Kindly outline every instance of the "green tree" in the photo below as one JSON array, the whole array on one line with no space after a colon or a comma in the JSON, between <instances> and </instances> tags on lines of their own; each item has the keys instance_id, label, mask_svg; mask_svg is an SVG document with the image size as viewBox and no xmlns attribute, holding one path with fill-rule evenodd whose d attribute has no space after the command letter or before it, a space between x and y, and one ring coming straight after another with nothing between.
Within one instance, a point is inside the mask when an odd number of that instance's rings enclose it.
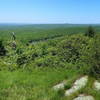
<instances>
[{"instance_id":1,"label":"green tree","mask_svg":"<svg viewBox=\"0 0 100 100\"><path fill-rule=\"evenodd\" d=\"M95 39L93 46L93 54L92 52L93 56L92 57L93 59L91 63L92 65L90 70L92 75L94 75L94 76L99 78L100 76L100 37L99 39L97 35L94 39Z\"/></svg>"},{"instance_id":2,"label":"green tree","mask_svg":"<svg viewBox=\"0 0 100 100\"><path fill-rule=\"evenodd\" d=\"M0 56L5 56L6 54L6 50L1 40L0 43Z\"/></svg>"},{"instance_id":3,"label":"green tree","mask_svg":"<svg viewBox=\"0 0 100 100\"><path fill-rule=\"evenodd\" d=\"M94 37L95 33L94 28L91 26L89 26L86 33L84 34L89 37Z\"/></svg>"}]
</instances>

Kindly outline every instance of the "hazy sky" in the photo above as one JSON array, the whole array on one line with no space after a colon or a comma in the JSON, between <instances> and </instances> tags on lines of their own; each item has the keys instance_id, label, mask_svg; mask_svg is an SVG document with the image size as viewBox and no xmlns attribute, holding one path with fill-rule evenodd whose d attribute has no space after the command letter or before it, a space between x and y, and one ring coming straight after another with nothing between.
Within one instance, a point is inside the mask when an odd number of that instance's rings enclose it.
<instances>
[{"instance_id":1,"label":"hazy sky","mask_svg":"<svg viewBox=\"0 0 100 100\"><path fill-rule=\"evenodd\" d=\"M100 0L0 0L0 23L90 23L100 23Z\"/></svg>"}]
</instances>

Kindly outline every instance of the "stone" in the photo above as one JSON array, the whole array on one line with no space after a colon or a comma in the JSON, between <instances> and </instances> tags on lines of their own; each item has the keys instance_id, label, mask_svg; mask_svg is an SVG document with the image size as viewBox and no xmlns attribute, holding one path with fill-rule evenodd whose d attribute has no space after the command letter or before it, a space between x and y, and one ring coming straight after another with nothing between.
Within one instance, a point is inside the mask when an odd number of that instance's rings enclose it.
<instances>
[{"instance_id":1,"label":"stone","mask_svg":"<svg viewBox=\"0 0 100 100\"><path fill-rule=\"evenodd\" d=\"M53 89L56 90L64 89L66 82L67 81L64 81L54 86Z\"/></svg>"},{"instance_id":2,"label":"stone","mask_svg":"<svg viewBox=\"0 0 100 100\"><path fill-rule=\"evenodd\" d=\"M84 85L86 85L88 80L88 76L84 76L84 77L79 78L81 79L76 80L72 87L73 88L69 88L71 89L65 91L65 96L69 96L74 93L81 89L82 88L86 86Z\"/></svg>"},{"instance_id":3,"label":"stone","mask_svg":"<svg viewBox=\"0 0 100 100\"><path fill-rule=\"evenodd\" d=\"M95 100L93 96L87 95L82 94L84 95L80 95L76 98L72 100Z\"/></svg>"},{"instance_id":4,"label":"stone","mask_svg":"<svg viewBox=\"0 0 100 100\"><path fill-rule=\"evenodd\" d=\"M97 90L100 91L100 82L97 81L97 79L94 83L94 87L96 91Z\"/></svg>"}]
</instances>

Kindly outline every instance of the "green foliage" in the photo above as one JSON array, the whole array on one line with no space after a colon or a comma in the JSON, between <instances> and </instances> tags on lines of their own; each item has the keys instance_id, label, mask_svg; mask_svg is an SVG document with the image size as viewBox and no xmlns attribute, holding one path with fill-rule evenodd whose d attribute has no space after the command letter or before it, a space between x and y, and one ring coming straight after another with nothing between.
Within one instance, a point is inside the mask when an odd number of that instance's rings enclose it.
<instances>
[{"instance_id":1,"label":"green foliage","mask_svg":"<svg viewBox=\"0 0 100 100\"><path fill-rule=\"evenodd\" d=\"M7 51L6 50L1 40L0 43L0 56L5 56Z\"/></svg>"},{"instance_id":2,"label":"green foliage","mask_svg":"<svg viewBox=\"0 0 100 100\"><path fill-rule=\"evenodd\" d=\"M61 42L61 43L57 46L61 48L59 48L60 52L59 50L59 55L61 55L62 60L66 62L69 62L74 63L78 61L79 61L80 57L81 59L82 54L82 50L84 50L88 44L89 38L79 34L80 35L75 36L77 35L74 35L66 37L66 39Z\"/></svg>"},{"instance_id":3,"label":"green foliage","mask_svg":"<svg viewBox=\"0 0 100 100\"><path fill-rule=\"evenodd\" d=\"M65 87L65 89L69 89L78 76L85 74L96 77L99 79L100 77L100 34L95 33L95 35L93 35L94 33L92 29L88 29L88 35L86 36L82 33L78 32L85 32L86 27L81 27L75 28L77 27L68 28L46 29L40 29L25 28L26 27L22 28L13 29L13 31L16 31L16 41L17 47L13 50L11 46L12 41L10 39L9 34L6 34L7 30L5 31L2 30L3 34L1 33L1 39L3 36L3 43L5 44L0 43L0 49L2 53L0 53L2 55L7 55L0 58L0 89L0 98L1 100L6 99L12 100L16 98L16 99L35 100L42 100L46 99L51 100L62 100L62 99L66 100L64 97L64 90L56 92L52 91L51 87L55 85L55 84L67 79L67 83ZM80 91L74 95L68 98L67 99L71 100L77 96L78 94L86 92L86 91L91 94L97 99L95 100L99 100L100 96L100 93L98 93L94 90L90 87L92 87L91 80L89 82L90 85L83 90ZM96 33L100 31L99 29L100 27L96 27ZM68 34L66 33L80 33L79 34ZM5 52L5 47L6 49L9 52ZM94 38L89 38L92 37Z\"/></svg>"},{"instance_id":4,"label":"green foliage","mask_svg":"<svg viewBox=\"0 0 100 100\"><path fill-rule=\"evenodd\" d=\"M44 56L46 57L36 59L35 62L36 66L41 67L59 67L57 66L61 67L61 64L59 58L55 56L53 56L47 55L49 56Z\"/></svg>"},{"instance_id":5,"label":"green foliage","mask_svg":"<svg viewBox=\"0 0 100 100\"><path fill-rule=\"evenodd\" d=\"M82 70L82 73L87 73L91 75L92 72L92 75L97 76L100 74L100 62L99 64L100 56L100 50L99 46L100 42L99 37L100 39L100 34L94 34L92 27L89 27L88 30L88 36L83 36L85 35L81 33L77 34L70 34L64 35L68 32L71 33L75 32L72 30L80 31L80 32L87 27L77 27L79 28L71 27L73 28L68 28L50 29L45 30L43 29L38 29L38 32L37 31L35 28L34 32L35 30L36 34L30 34L32 33L27 34L21 29L20 29L16 32L19 32L18 34L16 33L16 41L17 47L14 49L13 50L9 44L10 42L11 44L11 39L9 42L9 39L5 42L4 43L7 50L7 57L5 57L2 61L2 58L0 65L4 66L3 60L5 61L6 63L6 67L2 68L4 67L0 68L3 69L15 70L19 68L23 68L30 69L36 67L61 67L72 68L72 66L78 69ZM3 45L1 42L1 48L3 48L5 50ZM24 34L17 35L20 33L20 31ZM32 40L31 43L27 42L31 40ZM33 32L33 30L32 28L31 32ZM90 38L90 37L94 37L95 38ZM66 32L63 34L61 33ZM28 43L28 45L25 44ZM40 34L38 33L39 32L40 32ZM26 30L25 28L24 30ZM63 35L65 36L62 36ZM24 41L26 42L23 42Z\"/></svg>"},{"instance_id":6,"label":"green foliage","mask_svg":"<svg viewBox=\"0 0 100 100\"><path fill-rule=\"evenodd\" d=\"M85 35L90 37L94 37L95 36L95 32L93 27L91 26L89 26L87 31Z\"/></svg>"},{"instance_id":7,"label":"green foliage","mask_svg":"<svg viewBox=\"0 0 100 100\"><path fill-rule=\"evenodd\" d=\"M17 59L17 63L18 65L22 65L28 62L28 60L26 56L24 55L23 55Z\"/></svg>"},{"instance_id":8,"label":"green foliage","mask_svg":"<svg viewBox=\"0 0 100 100\"><path fill-rule=\"evenodd\" d=\"M93 52L92 51L92 56L91 59L92 57L91 65L90 74L97 77L98 78L100 78L100 38L98 38L98 34L94 39L94 42L92 50Z\"/></svg>"},{"instance_id":9,"label":"green foliage","mask_svg":"<svg viewBox=\"0 0 100 100\"><path fill-rule=\"evenodd\" d=\"M32 71L21 70L17 70L12 72L8 71L0 71L0 100L34 100L72 100L82 93L87 93L85 94L91 95L96 99L94 100L99 100L100 98L100 94L99 90L98 92L94 90L93 85L94 79L93 79L89 77L89 80L86 87L79 91L75 94L71 95L70 97L66 97L64 96L66 88L67 89L68 89L73 86L73 84L77 78L78 78L83 74L78 72L79 70L68 69L64 68L51 68L47 67L49 68L37 68ZM57 92L52 90L52 87L57 84L63 81L63 80L67 80L67 82L64 90L62 90Z\"/></svg>"},{"instance_id":10,"label":"green foliage","mask_svg":"<svg viewBox=\"0 0 100 100\"><path fill-rule=\"evenodd\" d=\"M84 72L82 73L88 74L92 76L99 77L100 73L100 61L99 63L100 59L100 36L99 34L93 38L86 37L82 35L78 34L80 35L73 35L68 37L59 44L58 47L60 47L59 50L58 55L59 53L59 56L63 62L65 62L72 63L76 65L78 69L80 69Z\"/></svg>"}]
</instances>

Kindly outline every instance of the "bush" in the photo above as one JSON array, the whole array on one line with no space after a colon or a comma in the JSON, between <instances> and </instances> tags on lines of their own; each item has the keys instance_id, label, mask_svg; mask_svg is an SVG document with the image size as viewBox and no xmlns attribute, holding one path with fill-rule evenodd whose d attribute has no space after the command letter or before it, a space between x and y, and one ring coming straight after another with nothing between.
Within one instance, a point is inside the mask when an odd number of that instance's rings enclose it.
<instances>
[{"instance_id":1,"label":"bush","mask_svg":"<svg viewBox=\"0 0 100 100\"><path fill-rule=\"evenodd\" d=\"M83 73L91 75L91 76L100 77L100 36L98 35L93 38L86 37L82 35L73 35L69 37L61 42L60 43L58 46L59 50L58 55L59 53L59 56L64 63L71 63L77 65L77 68L82 70Z\"/></svg>"},{"instance_id":2,"label":"bush","mask_svg":"<svg viewBox=\"0 0 100 100\"><path fill-rule=\"evenodd\" d=\"M95 32L92 26L89 26L87 32L84 34L89 37L94 37L95 36Z\"/></svg>"},{"instance_id":3,"label":"bush","mask_svg":"<svg viewBox=\"0 0 100 100\"><path fill-rule=\"evenodd\" d=\"M35 61L35 65L39 67L59 67L57 66L62 67L63 65L60 60L59 57L55 56L47 55L49 56L42 57L44 58L40 57L42 58L37 58Z\"/></svg>"},{"instance_id":4,"label":"bush","mask_svg":"<svg viewBox=\"0 0 100 100\"><path fill-rule=\"evenodd\" d=\"M5 56L6 54L6 50L1 40L0 43L0 56Z\"/></svg>"},{"instance_id":5,"label":"bush","mask_svg":"<svg viewBox=\"0 0 100 100\"><path fill-rule=\"evenodd\" d=\"M93 60L91 62L90 75L92 75L96 77L100 78L100 38L97 37L99 36L95 37L94 42L93 49L93 53L91 54L93 54L92 58Z\"/></svg>"},{"instance_id":6,"label":"bush","mask_svg":"<svg viewBox=\"0 0 100 100\"><path fill-rule=\"evenodd\" d=\"M58 51L56 47L49 47L47 50L48 54L53 55L51 56L56 56L58 53Z\"/></svg>"},{"instance_id":7,"label":"bush","mask_svg":"<svg viewBox=\"0 0 100 100\"><path fill-rule=\"evenodd\" d=\"M19 48L18 46L16 50L17 51L9 49L9 53L6 59L7 59L5 62L9 59L10 65L8 62L7 64L7 68L8 66L10 70L11 69L13 68L10 66L15 66L13 69L17 67L17 68L20 67L20 68L24 66L24 67L29 64L31 66L27 66L26 68L31 67L65 67L66 65L66 68L70 66L71 66L70 68L74 67L75 65L75 69L82 69L82 72L88 74L92 76L92 75L96 77L100 76L100 34L94 34L94 32L91 27L90 29L89 27L88 31L87 36L85 36L82 34L77 34L69 35L62 37L58 39L48 41L44 42L40 42L36 44L32 45L34 44L25 47L21 47L19 44ZM6 51L1 40L0 45L0 56L6 55ZM1 62L0 64L3 66L6 63ZM94 37L95 38L90 38L90 37ZM5 68L4 66L3 70Z\"/></svg>"},{"instance_id":8,"label":"bush","mask_svg":"<svg viewBox=\"0 0 100 100\"><path fill-rule=\"evenodd\" d=\"M17 62L18 65L22 65L28 63L28 60L26 56L24 55L20 56L22 57L18 57Z\"/></svg>"},{"instance_id":9,"label":"bush","mask_svg":"<svg viewBox=\"0 0 100 100\"><path fill-rule=\"evenodd\" d=\"M69 63L76 63L78 59L78 61L79 61L82 54L82 50L84 50L88 44L88 42L89 38L82 35L79 35L75 36L77 35L73 35L71 36L70 36L66 39L61 42L58 46L59 48L60 46L59 51L59 55L62 60Z\"/></svg>"}]
</instances>

